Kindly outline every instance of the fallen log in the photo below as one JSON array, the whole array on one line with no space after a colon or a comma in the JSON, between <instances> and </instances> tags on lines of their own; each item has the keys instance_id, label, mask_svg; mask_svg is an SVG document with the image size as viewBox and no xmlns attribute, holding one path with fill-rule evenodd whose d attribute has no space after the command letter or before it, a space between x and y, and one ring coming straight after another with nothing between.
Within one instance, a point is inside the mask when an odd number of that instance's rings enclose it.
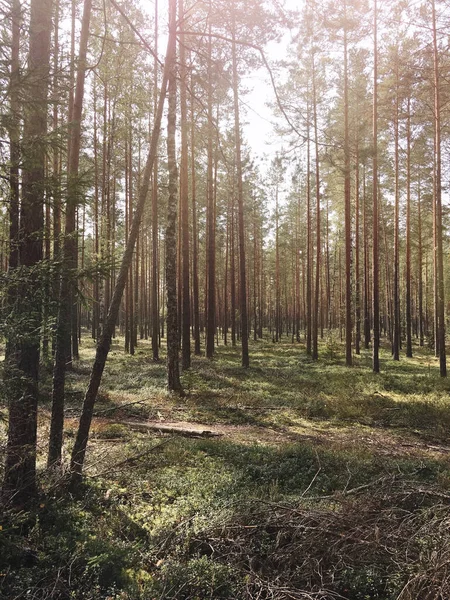
<instances>
[{"instance_id":1,"label":"fallen log","mask_svg":"<svg viewBox=\"0 0 450 600\"><path fill-rule=\"evenodd\" d=\"M153 431L187 437L199 437L204 438L221 437L223 434L219 432L205 429L201 425L197 426L194 424L175 423L149 422L120 421L119 424L125 425L133 429L141 431Z\"/></svg>"}]
</instances>

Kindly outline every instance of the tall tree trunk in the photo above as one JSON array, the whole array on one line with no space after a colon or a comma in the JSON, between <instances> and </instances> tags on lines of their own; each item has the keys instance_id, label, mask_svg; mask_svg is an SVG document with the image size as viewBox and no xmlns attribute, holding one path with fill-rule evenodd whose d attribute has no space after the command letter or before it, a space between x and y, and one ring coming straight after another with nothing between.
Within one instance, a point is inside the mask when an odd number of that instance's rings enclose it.
<instances>
[{"instance_id":1,"label":"tall tree trunk","mask_svg":"<svg viewBox=\"0 0 450 600\"><path fill-rule=\"evenodd\" d=\"M300 200L301 194L298 194L299 198L297 203L296 201L296 218L295 241L295 284L296 306L296 316L295 323L296 333L295 338L297 342L300 342L300 211Z\"/></svg>"},{"instance_id":2,"label":"tall tree trunk","mask_svg":"<svg viewBox=\"0 0 450 600\"><path fill-rule=\"evenodd\" d=\"M280 340L281 332L281 326L280 319L281 321L280 296L280 267L279 244L279 210L278 199L279 197L278 184L277 180L275 194L275 251L276 255L275 262L275 324L274 341L277 342Z\"/></svg>"},{"instance_id":3,"label":"tall tree trunk","mask_svg":"<svg viewBox=\"0 0 450 600\"><path fill-rule=\"evenodd\" d=\"M151 299L152 347L153 361L159 361L159 336L160 332L159 289L159 279L158 260L159 256L158 249L158 239L159 235L158 230L158 157L155 155L153 170L152 193L152 258ZM153 91L154 99L154 117L156 121L158 98L158 63L157 59L158 45L158 0L155 0L155 49L154 72L154 87Z\"/></svg>"},{"instance_id":4,"label":"tall tree trunk","mask_svg":"<svg viewBox=\"0 0 450 600\"><path fill-rule=\"evenodd\" d=\"M394 167L395 189L394 220L394 270L393 293L393 344L392 351L394 360L398 361L400 354L400 308L399 285L399 198L400 194L399 183L399 80L398 63L399 59L397 46L396 58L396 82L394 114Z\"/></svg>"},{"instance_id":5,"label":"tall tree trunk","mask_svg":"<svg viewBox=\"0 0 450 600\"><path fill-rule=\"evenodd\" d=\"M226 225L225 248L225 264L224 283L223 287L224 291L224 310L223 333L223 341L225 346L228 345L228 291L229 275L228 277L229 269L228 267L229 263L230 233L230 214L231 194L229 194L227 204Z\"/></svg>"},{"instance_id":6,"label":"tall tree trunk","mask_svg":"<svg viewBox=\"0 0 450 600\"><path fill-rule=\"evenodd\" d=\"M357 136L356 141L355 172L355 351L356 355L360 355L361 333L361 298L360 267L360 204L359 181L359 141Z\"/></svg>"},{"instance_id":7,"label":"tall tree trunk","mask_svg":"<svg viewBox=\"0 0 450 600\"><path fill-rule=\"evenodd\" d=\"M365 166L363 169L363 196L362 200L363 204L363 249L364 271L364 304L363 308L364 312L364 348L369 350L371 329L370 322L370 308L371 304L370 299L370 281L369 249L368 236L367 213L366 175Z\"/></svg>"},{"instance_id":8,"label":"tall tree trunk","mask_svg":"<svg viewBox=\"0 0 450 600\"><path fill-rule=\"evenodd\" d=\"M189 214L188 175L188 130L187 107L187 73L185 39L185 35L181 33L179 39L180 83L180 107L181 129L181 153L180 176L180 215L182 243L182 262L181 266L182 272L182 369L188 369L191 365L190 329L191 325L190 279ZM183 28L187 27L183 0L179 0L179 19L183 21Z\"/></svg>"},{"instance_id":9,"label":"tall tree trunk","mask_svg":"<svg viewBox=\"0 0 450 600\"><path fill-rule=\"evenodd\" d=\"M418 292L419 314L419 344L422 348L424 345L424 322L423 299L423 257L422 234L421 202L421 186L420 173L419 171L418 189L417 193L418 213L417 217L418 237L418 249L417 253L418 271Z\"/></svg>"},{"instance_id":10,"label":"tall tree trunk","mask_svg":"<svg viewBox=\"0 0 450 600\"><path fill-rule=\"evenodd\" d=\"M240 295L241 323L242 365L246 369L249 365L248 334L248 317L247 296L245 242L244 203L241 146L240 117L239 112L239 98L236 47L236 37L235 6L233 6L232 41L232 58L234 110L235 139L236 149L237 198L238 202L239 253Z\"/></svg>"},{"instance_id":11,"label":"tall tree trunk","mask_svg":"<svg viewBox=\"0 0 450 600\"><path fill-rule=\"evenodd\" d=\"M411 305L411 205L411 117L410 97L408 97L407 104L407 125L406 136L407 140L406 159L406 244L406 331L406 357L412 357L412 328Z\"/></svg>"},{"instance_id":12,"label":"tall tree trunk","mask_svg":"<svg viewBox=\"0 0 450 600\"><path fill-rule=\"evenodd\" d=\"M92 0L85 0L80 41L79 57L73 111L73 120L70 138L70 145L68 169L68 191L66 207L65 234L64 241L62 274L61 279L60 305L57 324L55 360L53 373L52 412L49 442L48 465L60 463L63 437L64 405L66 360L71 333L70 328L77 306L74 302L75 295L77 258L78 249L75 235L76 229L76 208L79 201L79 166L81 135L81 124L86 68L87 46L89 34ZM72 354L75 358L77 343L73 338L78 339L78 330L74 333L72 328Z\"/></svg>"},{"instance_id":13,"label":"tall tree trunk","mask_svg":"<svg viewBox=\"0 0 450 600\"><path fill-rule=\"evenodd\" d=\"M94 111L93 120L94 138L93 142L94 146L94 205L93 209L94 231L94 262L98 266L99 254L99 191L98 146L97 106L97 91L96 80L94 80L93 93L94 100L93 113ZM93 306L92 335L93 339L98 340L100 333L100 276L96 269L94 274L93 289Z\"/></svg>"},{"instance_id":14,"label":"tall tree trunk","mask_svg":"<svg viewBox=\"0 0 450 600\"><path fill-rule=\"evenodd\" d=\"M235 239L235 191L233 186L232 194L231 211L231 226L230 249L230 301L231 319L230 317L231 325L231 337L232 347L236 347L236 260L235 256L236 252Z\"/></svg>"},{"instance_id":15,"label":"tall tree trunk","mask_svg":"<svg viewBox=\"0 0 450 600\"><path fill-rule=\"evenodd\" d=\"M379 360L380 328L379 293L379 234L378 211L378 127L378 54L377 31L377 0L374 0L374 42L373 101L373 171L372 175L373 179L372 185L373 217L373 242L372 249L373 257L372 261L373 309L373 372L378 373L380 369Z\"/></svg>"},{"instance_id":16,"label":"tall tree trunk","mask_svg":"<svg viewBox=\"0 0 450 600\"><path fill-rule=\"evenodd\" d=\"M48 91L52 4L51 0L32 0L30 7L30 25L27 102L25 108L22 201L20 211L19 253L18 260L28 277L20 283L14 314L17 324L17 332L11 332L8 342L10 350L5 370L9 394L9 424L4 477L2 492L5 499L17 507L29 503L36 493L36 454L39 357L41 314L40 291L42 283L36 269L42 259L43 210L44 206Z\"/></svg>"},{"instance_id":17,"label":"tall tree trunk","mask_svg":"<svg viewBox=\"0 0 450 600\"><path fill-rule=\"evenodd\" d=\"M10 84L10 107L11 117L9 130L10 146L10 158L9 181L10 185L9 206L9 244L8 267L8 277L10 284L8 291L8 312L13 311L18 292L17 284L14 280L14 273L19 265L19 230L20 186L19 174L20 152L20 45L21 10L20 0L13 0L11 14L11 61ZM8 332L5 356L7 361L11 349L9 341L10 337Z\"/></svg>"},{"instance_id":18,"label":"tall tree trunk","mask_svg":"<svg viewBox=\"0 0 450 600\"><path fill-rule=\"evenodd\" d=\"M349 119L348 82L348 70L347 25L348 24L344 23L344 153L345 157L344 174L345 179L344 184L345 220L345 249L346 281L346 296L345 305L346 315L345 319L346 341L346 366L352 366L352 306L351 283L351 216L350 193L351 176L350 169ZM344 0L344 18L346 21L347 2Z\"/></svg>"},{"instance_id":19,"label":"tall tree trunk","mask_svg":"<svg viewBox=\"0 0 450 600\"><path fill-rule=\"evenodd\" d=\"M168 390L182 393L179 370L179 350L177 280L177 219L178 191L177 187L178 175L175 140L176 133L177 81L176 65L174 60L169 71L168 90L167 137L168 185L167 220L165 246L166 250L165 269L166 276L167 330L167 364ZM170 6L170 21L175 29L176 17L176 0Z\"/></svg>"},{"instance_id":20,"label":"tall tree trunk","mask_svg":"<svg viewBox=\"0 0 450 600\"><path fill-rule=\"evenodd\" d=\"M306 178L307 182L306 197L306 219L307 223L306 250L306 353L310 356L312 352L312 252L311 229L311 194L310 159L310 119L309 102L307 108L307 126L306 130L307 144L307 159Z\"/></svg>"},{"instance_id":21,"label":"tall tree trunk","mask_svg":"<svg viewBox=\"0 0 450 600\"><path fill-rule=\"evenodd\" d=\"M213 115L212 111L213 93L213 71L212 50L211 21L209 27L208 47L207 102L207 215L206 278L207 282L206 329L206 356L211 359L214 354L214 344L216 320L216 310L215 301L216 287L215 283L216 279L216 262L215 258L216 248L216 240L215 242L216 230L214 196L213 163ZM212 15L208 16L211 20Z\"/></svg>"},{"instance_id":22,"label":"tall tree trunk","mask_svg":"<svg viewBox=\"0 0 450 600\"><path fill-rule=\"evenodd\" d=\"M314 140L315 148L315 181L316 203L316 264L315 281L314 304L312 319L313 319L312 344L312 356L313 360L318 360L318 340L319 318L320 286L321 256L321 219L320 196L320 176L319 153L318 137L317 116L316 72L315 65L315 57L313 51L312 60L312 91L313 113Z\"/></svg>"},{"instance_id":23,"label":"tall tree trunk","mask_svg":"<svg viewBox=\"0 0 450 600\"><path fill-rule=\"evenodd\" d=\"M257 241L257 215L256 198L254 198L253 223L253 320L254 326L253 337L254 341L257 341L258 322L257 317L257 296L258 268L259 262L257 259L258 246Z\"/></svg>"},{"instance_id":24,"label":"tall tree trunk","mask_svg":"<svg viewBox=\"0 0 450 600\"><path fill-rule=\"evenodd\" d=\"M435 0L432 0L433 55L434 65L434 115L435 137L435 197L434 202L435 206L436 254L436 267L437 327L437 334L436 343L439 354L440 373L441 377L446 377L447 373L446 362L445 331L445 309L444 286L443 256L442 207L441 157L441 122L439 61L437 41Z\"/></svg>"},{"instance_id":25,"label":"tall tree trunk","mask_svg":"<svg viewBox=\"0 0 450 600\"><path fill-rule=\"evenodd\" d=\"M53 193L53 257L56 262L52 280L52 299L58 298L60 290L60 271L58 266L61 256L61 157L60 145L56 142L53 147L52 183ZM59 21L60 7L59 0L56 0L55 10L54 31L53 66L53 72L52 91L54 100L53 109L53 130L56 134L58 131L60 118L58 101L60 94L59 59ZM52 352L54 357L55 349L55 335L52 335Z\"/></svg>"},{"instance_id":26,"label":"tall tree trunk","mask_svg":"<svg viewBox=\"0 0 450 600\"><path fill-rule=\"evenodd\" d=\"M19 263L19 173L20 151L20 97L19 93L20 79L20 37L21 15L21 5L20 0L13 0L11 14L12 25L11 40L11 61L10 84L10 107L11 117L9 130L10 144L10 168L9 172L10 182L9 227L9 248L8 267L10 274L16 269ZM12 294L10 297L13 303L15 296L14 289L12 289Z\"/></svg>"},{"instance_id":27,"label":"tall tree trunk","mask_svg":"<svg viewBox=\"0 0 450 600\"><path fill-rule=\"evenodd\" d=\"M194 339L194 351L195 355L201 355L200 334L200 321L199 298L199 284L198 261L198 244L197 221L196 192L196 176L195 153L195 131L194 108L194 101L192 97L191 102L191 182L192 204L192 222L193 226L192 231L193 263L192 267L193 299L193 317Z\"/></svg>"}]
</instances>

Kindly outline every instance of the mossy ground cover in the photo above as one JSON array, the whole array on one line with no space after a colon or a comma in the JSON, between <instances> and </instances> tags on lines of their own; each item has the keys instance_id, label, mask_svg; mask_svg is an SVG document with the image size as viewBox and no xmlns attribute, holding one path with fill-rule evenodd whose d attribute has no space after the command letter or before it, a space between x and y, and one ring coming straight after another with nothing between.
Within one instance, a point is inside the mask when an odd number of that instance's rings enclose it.
<instances>
[{"instance_id":1,"label":"mossy ground cover","mask_svg":"<svg viewBox=\"0 0 450 600\"><path fill-rule=\"evenodd\" d=\"M0 598L150 599L267 598L429 599L450 597L448 577L450 473L449 453L450 409L449 382L439 378L437 363L427 350L417 349L416 358L393 363L387 350L382 353L381 375L371 374L369 352L356 357L354 367L346 369L339 344L322 344L319 363L306 358L304 345L265 340L251 343L251 368L242 370L238 348L220 346L213 361L195 357L192 369L181 376L187 394L183 400L166 393L164 363L152 363L149 344L141 342L134 357L124 355L120 338L114 344L103 379L87 458L85 487L69 497L61 481L44 470L51 380L43 379L40 424L40 479L42 495L32 513L2 515L0 538ZM68 378L66 434L66 457L70 449L95 347L91 341L84 339L81 358ZM127 422L146 421L201 423L222 434L221 438L199 439L135 431Z\"/></svg>"}]
</instances>

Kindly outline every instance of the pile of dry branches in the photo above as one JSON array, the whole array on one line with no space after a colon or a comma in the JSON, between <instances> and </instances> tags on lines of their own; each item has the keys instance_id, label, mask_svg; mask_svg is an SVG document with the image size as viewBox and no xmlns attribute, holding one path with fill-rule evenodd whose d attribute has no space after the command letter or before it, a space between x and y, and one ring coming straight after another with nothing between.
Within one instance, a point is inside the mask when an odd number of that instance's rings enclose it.
<instances>
[{"instance_id":1,"label":"pile of dry branches","mask_svg":"<svg viewBox=\"0 0 450 600\"><path fill-rule=\"evenodd\" d=\"M442 600L450 598L450 496L403 481L383 480L370 488L366 486L322 499L305 499L299 504L270 502L253 500L241 508L232 520L204 531L196 537L191 549L217 560L233 564L246 572L247 597L253 599L328 599L343 598L351 600L375 599L392 600Z\"/></svg>"}]
</instances>

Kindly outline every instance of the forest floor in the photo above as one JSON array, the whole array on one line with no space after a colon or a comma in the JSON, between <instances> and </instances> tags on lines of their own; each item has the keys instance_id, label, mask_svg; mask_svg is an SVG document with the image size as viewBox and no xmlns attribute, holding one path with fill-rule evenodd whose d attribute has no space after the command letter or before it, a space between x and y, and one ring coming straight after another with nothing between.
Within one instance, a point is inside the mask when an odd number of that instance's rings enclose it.
<instances>
[{"instance_id":1,"label":"forest floor","mask_svg":"<svg viewBox=\"0 0 450 600\"><path fill-rule=\"evenodd\" d=\"M219 346L214 361L194 356L191 370L181 376L187 396L181 399L165 391L165 364L152 362L150 343L141 341L134 356L124 355L121 338L115 340L103 377L86 462L86 483L76 496L67 495L62 483L44 469L49 426L51 378L44 370L39 429L41 499L32 513L4 514L0 523L0 597L48 599L235 599L344 598L350 600L450 599L450 382L439 377L438 364L428 349L414 348L416 357L395 363L387 350L382 351L380 375L371 373L371 354L364 350L352 368L345 367L341 345L335 341L322 342L318 363L307 358L303 343L259 341L250 345L251 367L245 371L240 365L240 348ZM86 337L81 347L81 357L68 377L65 457L69 455L94 354L94 343ZM0 446L4 444L7 422L0 419Z\"/></svg>"}]
</instances>

